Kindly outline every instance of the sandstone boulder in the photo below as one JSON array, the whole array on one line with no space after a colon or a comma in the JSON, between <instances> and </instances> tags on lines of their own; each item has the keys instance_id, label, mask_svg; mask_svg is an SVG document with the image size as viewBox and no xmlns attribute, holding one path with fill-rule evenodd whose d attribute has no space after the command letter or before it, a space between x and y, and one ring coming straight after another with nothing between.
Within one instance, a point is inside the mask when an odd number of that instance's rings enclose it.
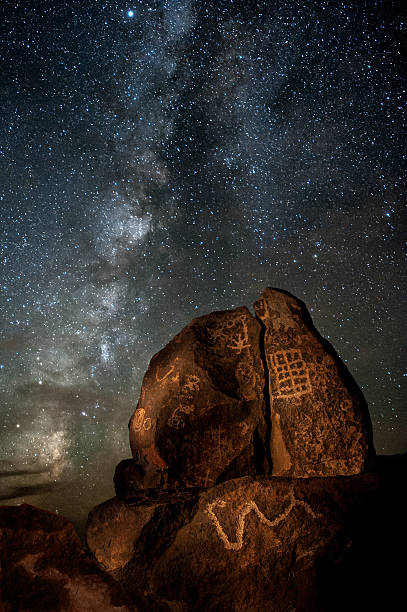
<instances>
[{"instance_id":1,"label":"sandstone boulder","mask_svg":"<svg viewBox=\"0 0 407 612\"><path fill-rule=\"evenodd\" d=\"M244 306L233 311L217 312L195 319L178 334L166 347L153 357L143 380L140 399L129 424L131 448L135 463L131 480L140 482L140 487L158 486L172 488L212 486L221 480L265 470L265 443L267 428L264 398L264 377L259 348L260 325Z\"/></svg>"},{"instance_id":2,"label":"sandstone boulder","mask_svg":"<svg viewBox=\"0 0 407 612\"><path fill-rule=\"evenodd\" d=\"M283 291L267 288L254 306L256 314L262 323L261 346L268 384L266 403L270 412L271 426L270 452L274 475L299 477L349 475L360 473L372 467L374 455L371 421L363 394L331 345L318 334L304 304L293 296Z\"/></svg>"},{"instance_id":3,"label":"sandstone boulder","mask_svg":"<svg viewBox=\"0 0 407 612\"><path fill-rule=\"evenodd\" d=\"M61 516L24 504L20 506L0 507L0 611L5 612L73 612L135 612L136 608L117 582L99 568L97 564L86 554L71 523Z\"/></svg>"}]
</instances>

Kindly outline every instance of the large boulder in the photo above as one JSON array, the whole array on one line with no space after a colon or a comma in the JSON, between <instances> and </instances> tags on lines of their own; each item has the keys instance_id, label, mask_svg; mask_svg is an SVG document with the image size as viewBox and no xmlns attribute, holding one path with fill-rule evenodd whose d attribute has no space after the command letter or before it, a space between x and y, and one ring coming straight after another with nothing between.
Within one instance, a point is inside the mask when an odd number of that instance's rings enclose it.
<instances>
[{"instance_id":1,"label":"large boulder","mask_svg":"<svg viewBox=\"0 0 407 612\"><path fill-rule=\"evenodd\" d=\"M330 592L330 604L323 604L324 582L328 576L333 586L335 569L359 532L359 516L364 514L366 506L376 494L379 484L378 476L364 473L355 477L302 479L263 477L233 479L190 497L179 492L178 499L157 505L155 501L137 506L130 506L116 499L110 500L92 512L87 525L87 543L99 563L122 584L140 609L152 612L167 610L190 612L226 610L241 612L262 612L269 610L280 612L336 609ZM118 533L121 551L117 551ZM123 534L127 539L127 545L123 546ZM353 609L347 600L346 609Z\"/></svg>"},{"instance_id":2,"label":"large boulder","mask_svg":"<svg viewBox=\"0 0 407 612\"><path fill-rule=\"evenodd\" d=\"M132 479L140 488L158 486L172 488L213 486L216 482L245 474L254 474L267 468L264 445L267 431L266 410L264 399L264 377L259 348L260 325L244 306L231 311L217 312L195 319L178 334L169 344L153 357L143 380L139 402L129 424L131 449L135 462Z\"/></svg>"},{"instance_id":3,"label":"large boulder","mask_svg":"<svg viewBox=\"0 0 407 612\"><path fill-rule=\"evenodd\" d=\"M330 343L323 339L315 328L304 304L293 296L284 291L267 288L254 306L256 314L262 324L261 346L268 385L266 404L270 412L271 426L270 452L274 475L300 477L346 475L356 474L370 469L373 463L374 452L371 422L366 402L361 391Z\"/></svg>"},{"instance_id":4,"label":"large boulder","mask_svg":"<svg viewBox=\"0 0 407 612\"><path fill-rule=\"evenodd\" d=\"M71 523L61 516L25 504L21 506L5 506L0 508L0 611L5 612L98 612L135 612L136 608L117 582L109 575L102 571L95 561L85 552Z\"/></svg>"},{"instance_id":5,"label":"large boulder","mask_svg":"<svg viewBox=\"0 0 407 612\"><path fill-rule=\"evenodd\" d=\"M134 460L118 465L115 477L116 493L121 500L140 495L136 491L149 488L176 489L212 486L224 480L246 475L265 474L299 477L353 475L370 469L374 458L372 429L367 406L361 391L331 345L318 334L304 304L287 292L268 288L254 305L256 320L245 306L232 311L216 312L193 320L167 346L154 356L145 375L137 408L130 421L130 443Z\"/></svg>"},{"instance_id":6,"label":"large boulder","mask_svg":"<svg viewBox=\"0 0 407 612\"><path fill-rule=\"evenodd\" d=\"M369 413L361 391L331 345L318 334L304 304L283 290L267 289L254 305L256 319L246 308L214 313L193 321L153 358L143 381L139 402L130 422L130 440L133 458L119 462L113 479L117 496L91 511L86 530L87 543L99 565L122 584L140 610L151 612L206 612L222 610L241 612L306 612L398 608L395 603L404 583L393 548L396 541L405 547L405 503L401 491L406 469L405 458L376 461Z\"/></svg>"}]
</instances>

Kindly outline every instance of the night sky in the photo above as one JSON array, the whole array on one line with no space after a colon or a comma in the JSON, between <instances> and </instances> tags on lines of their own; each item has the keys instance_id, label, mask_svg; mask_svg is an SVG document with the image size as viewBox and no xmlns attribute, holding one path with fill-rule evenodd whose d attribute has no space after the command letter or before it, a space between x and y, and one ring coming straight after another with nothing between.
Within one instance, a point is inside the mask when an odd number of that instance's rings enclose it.
<instances>
[{"instance_id":1,"label":"night sky","mask_svg":"<svg viewBox=\"0 0 407 612\"><path fill-rule=\"evenodd\" d=\"M130 454L127 425L138 399L142 377L152 356L193 318L211 311L252 304L267 285L285 289L305 301L321 334L329 338L361 386L370 406L377 453L405 452L407 444L405 325L406 283L405 151L406 71L402 45L407 17L396 2L182 0L117 2L1 0L0 99L1 322L0 333L0 498L3 504L26 502L61 513L79 524L94 505L114 495L112 480L115 465Z\"/></svg>"}]
</instances>

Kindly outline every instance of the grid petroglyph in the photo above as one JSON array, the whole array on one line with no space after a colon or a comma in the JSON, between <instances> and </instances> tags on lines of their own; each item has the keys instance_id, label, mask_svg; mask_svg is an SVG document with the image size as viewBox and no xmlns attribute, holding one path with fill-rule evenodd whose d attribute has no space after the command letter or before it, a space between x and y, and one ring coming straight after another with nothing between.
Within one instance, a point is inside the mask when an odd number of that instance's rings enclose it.
<instances>
[{"instance_id":1,"label":"grid petroglyph","mask_svg":"<svg viewBox=\"0 0 407 612\"><path fill-rule=\"evenodd\" d=\"M309 376L309 370L299 349L291 349L277 352L269 355L269 368L274 371L276 383L276 392L277 397L297 397L312 392L311 382Z\"/></svg>"}]
</instances>

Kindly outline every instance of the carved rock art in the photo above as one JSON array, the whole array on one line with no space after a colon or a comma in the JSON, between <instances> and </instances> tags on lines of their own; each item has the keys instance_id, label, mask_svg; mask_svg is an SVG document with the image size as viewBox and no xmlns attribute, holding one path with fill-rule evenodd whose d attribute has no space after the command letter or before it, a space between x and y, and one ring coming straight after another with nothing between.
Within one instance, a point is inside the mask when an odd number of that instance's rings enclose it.
<instances>
[{"instance_id":1,"label":"carved rock art","mask_svg":"<svg viewBox=\"0 0 407 612\"><path fill-rule=\"evenodd\" d=\"M156 481L151 480L152 469L148 471L148 483L169 487L211 486L222 479L256 473L301 477L356 474L368 469L374 456L370 418L363 395L330 344L323 340L315 329L304 304L284 291L266 289L254 306L256 320L244 306L232 311L216 312L193 320L163 349L153 357L143 381L139 402L130 422L130 442L135 463L141 466L151 465L156 474ZM143 488L140 469L136 468L136 482Z\"/></svg>"},{"instance_id":2,"label":"carved rock art","mask_svg":"<svg viewBox=\"0 0 407 612\"><path fill-rule=\"evenodd\" d=\"M324 565L328 556L334 567L344 557L344 549L360 533L360 525L354 521L378 485L377 480L371 473L351 477L298 479L267 477L248 477L229 480L209 489L196 491L192 497L186 492L162 492L163 498L159 503L147 497L142 505L127 505L116 500L109 500L93 511L88 521L87 538L89 548L112 574L132 594L139 610L157 612L168 609L201 612L220 610L262 612L266 610L319 610L317 603L309 599L315 588L327 586ZM376 531L372 531L368 540L372 548L376 545ZM363 568L350 567L357 580ZM332 606L325 606L323 610L333 610ZM384 534L389 526L383 526ZM165 606L170 600L171 608Z\"/></svg>"},{"instance_id":3,"label":"carved rock art","mask_svg":"<svg viewBox=\"0 0 407 612\"><path fill-rule=\"evenodd\" d=\"M245 521L247 516L252 512L256 514L260 522L270 528L276 527L280 523L285 520L296 506L302 506L313 518L317 518L309 504L301 500L296 499L294 493L293 488L291 488L289 494L289 504L285 510L273 520L269 520L260 510L255 502L251 500L246 503L238 510L238 514L236 528L236 537L235 541L230 541L214 511L216 507L225 507L228 503L221 498L216 499L207 506L207 512L213 523L220 539L223 542L225 549L237 551L242 549L244 539Z\"/></svg>"},{"instance_id":4,"label":"carved rock art","mask_svg":"<svg viewBox=\"0 0 407 612\"><path fill-rule=\"evenodd\" d=\"M134 421L134 429L138 432L142 430L147 431L151 429L152 423L152 422L151 418L145 418L145 413L146 413L145 409L141 408L140 409L136 411Z\"/></svg>"},{"instance_id":5,"label":"carved rock art","mask_svg":"<svg viewBox=\"0 0 407 612\"><path fill-rule=\"evenodd\" d=\"M215 312L192 321L163 349L153 357L143 381L140 399L129 424L132 453L136 463L140 465L152 464L162 472L159 481L169 487L213 486L221 478L257 473L254 438L264 444L267 428L264 399L264 377L259 348L260 325L245 306L232 311ZM213 449L214 438L217 445Z\"/></svg>"},{"instance_id":6,"label":"carved rock art","mask_svg":"<svg viewBox=\"0 0 407 612\"><path fill-rule=\"evenodd\" d=\"M278 352L268 356L269 368L276 380L276 386L275 393L276 397L297 397L312 392L312 389L309 378L309 371L302 357L302 353L298 348L290 351L288 350Z\"/></svg>"},{"instance_id":7,"label":"carved rock art","mask_svg":"<svg viewBox=\"0 0 407 612\"><path fill-rule=\"evenodd\" d=\"M118 463L114 478L117 499L110 500L91 513L87 527L88 546L98 560L129 591L139 609L158 612L169 609L196 612L223 610L252 612L325 609L314 595L319 587L330 589L323 566L327 557L335 565L337 551L339 559L360 529L353 521L379 486L374 474L361 473L370 469L374 456L370 418L363 395L331 345L318 334L303 303L284 291L267 288L254 305L255 317L244 307L210 314L192 321L152 359L142 383L140 398L129 424L132 458Z\"/></svg>"},{"instance_id":8,"label":"carved rock art","mask_svg":"<svg viewBox=\"0 0 407 612\"><path fill-rule=\"evenodd\" d=\"M254 305L255 312L264 327L264 354L267 365L271 426L270 451L273 468L273 475L303 477L358 474L372 466L374 454L371 425L368 409L362 393L331 345L320 336L314 327L305 305L293 296L285 292L268 288Z\"/></svg>"}]
</instances>

